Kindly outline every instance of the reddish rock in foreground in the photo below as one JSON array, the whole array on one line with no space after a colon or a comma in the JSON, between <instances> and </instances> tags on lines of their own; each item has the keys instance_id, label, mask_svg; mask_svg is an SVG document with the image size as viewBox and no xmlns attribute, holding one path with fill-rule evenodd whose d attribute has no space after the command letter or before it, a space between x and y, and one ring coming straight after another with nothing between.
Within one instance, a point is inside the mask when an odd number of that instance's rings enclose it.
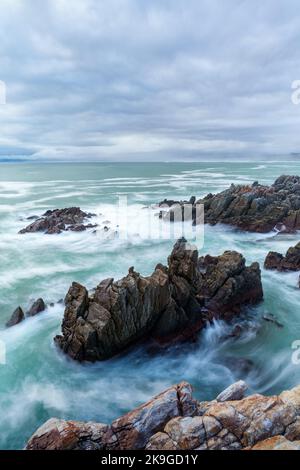
<instances>
[{"instance_id":1,"label":"reddish rock in foreground","mask_svg":"<svg viewBox=\"0 0 300 470\"><path fill-rule=\"evenodd\" d=\"M127 450L142 449L159 451L164 450L279 450L298 450L300 446L300 386L276 396L269 397L256 394L239 400L199 402L193 399L191 386L184 382L168 389L145 404L116 420L110 425L51 419L38 429L28 441L26 450L69 450L86 449ZM232 386L227 390L235 390L242 388L241 384Z\"/></svg>"}]
</instances>

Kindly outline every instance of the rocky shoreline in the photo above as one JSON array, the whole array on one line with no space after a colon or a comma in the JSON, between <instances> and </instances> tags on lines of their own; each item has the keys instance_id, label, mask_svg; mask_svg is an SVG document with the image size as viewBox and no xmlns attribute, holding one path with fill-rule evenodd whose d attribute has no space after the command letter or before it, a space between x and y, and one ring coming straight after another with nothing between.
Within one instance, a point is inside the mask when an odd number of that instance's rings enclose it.
<instances>
[{"instance_id":1,"label":"rocky shoreline","mask_svg":"<svg viewBox=\"0 0 300 470\"><path fill-rule=\"evenodd\" d=\"M266 233L273 230L277 232L286 233L293 233L300 228L300 176L294 176L282 175L270 186L262 185L255 181L252 185L238 185L232 184L230 188L217 194L208 194L204 198L197 200L194 196L188 201L171 201L165 200L158 204L162 210L160 216L166 220L180 220L181 213L183 217L183 208L185 204L191 204L195 210L188 211L187 217L192 217L194 224L201 223L195 215L197 205L203 205L204 209L204 222L213 225L219 223L228 224L236 227L241 230L262 233Z\"/></svg>"},{"instance_id":2,"label":"rocky shoreline","mask_svg":"<svg viewBox=\"0 0 300 470\"><path fill-rule=\"evenodd\" d=\"M265 396L257 394L244 397L247 386L241 381L224 390L214 401L204 402L194 399L191 385L185 382L172 386L148 402L119 418L109 425L100 423L68 421L52 418L40 427L29 440L26 446L27 450L151 450L159 451L170 450L300 450L300 386L276 396Z\"/></svg>"},{"instance_id":3,"label":"rocky shoreline","mask_svg":"<svg viewBox=\"0 0 300 470\"><path fill-rule=\"evenodd\" d=\"M111 279L103 280L90 295L85 287L77 283L73 283L65 299L66 306L62 326L62 335L56 337L55 341L60 349L74 359L80 361L94 361L106 359L124 350L129 346L146 337L163 344L191 338L210 321L215 318L227 320L239 314L243 306L255 304L261 301L263 297L260 268L257 262L248 267L243 256L235 251L226 251L222 255L214 257L209 255L199 258L197 249L187 243L185 239L179 239L168 259L168 266L157 265L152 276L144 277L130 268L127 277L115 282Z\"/></svg>"},{"instance_id":4,"label":"rocky shoreline","mask_svg":"<svg viewBox=\"0 0 300 470\"><path fill-rule=\"evenodd\" d=\"M158 264L151 276L143 276L131 267L127 276L119 280L105 279L92 291L74 281L67 294L61 334L53 338L59 349L74 360L91 362L105 360L146 339L160 345L194 339L198 331L215 319L229 320L240 315L245 307L259 303L263 298L260 266L256 262L247 267L245 258L239 252L227 251L218 256L199 256L197 249L181 238L175 245L166 265ZM26 449L65 450L269 450L300 450L300 386L276 396L251 395L244 397L248 386L241 380L219 394L215 400L205 402L194 399L191 385L185 382L172 386L148 402L109 424L69 421L53 418L40 427L28 441ZM189 213L194 223L198 224L196 206L203 203L205 214L205 222L214 225L218 223L229 224L242 230L265 233L273 230L277 233L293 233L300 228L300 177L282 175L269 187L256 182L251 185L234 185L218 194L209 194L198 201L194 196L188 201L163 200L159 205L161 218L172 221L180 214L184 219L184 206L189 203L193 209ZM94 214L83 213L78 207L47 212L19 233L43 232L49 234L58 234L65 230L80 231L94 226L84 222ZM300 271L300 243L286 251L286 255L270 251L265 259L264 268L282 271ZM6 326L14 326L26 317L19 306ZM282 327L273 315L264 315L264 319Z\"/></svg>"}]
</instances>

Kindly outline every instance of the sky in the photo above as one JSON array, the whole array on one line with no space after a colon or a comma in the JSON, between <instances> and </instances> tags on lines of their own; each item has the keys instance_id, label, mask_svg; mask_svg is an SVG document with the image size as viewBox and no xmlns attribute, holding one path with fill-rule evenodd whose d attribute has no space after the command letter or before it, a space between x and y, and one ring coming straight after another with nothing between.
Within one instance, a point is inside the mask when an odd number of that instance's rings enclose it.
<instances>
[{"instance_id":1,"label":"sky","mask_svg":"<svg viewBox=\"0 0 300 470\"><path fill-rule=\"evenodd\" d=\"M247 160L263 156L272 157L300 152L300 105L292 104L292 82L300 79L300 0L20 0L0 0L0 95L0 159L24 156L32 160L77 161L167 161L225 159L234 156ZM5 83L6 105L1 102L2 97Z\"/></svg>"}]
</instances>

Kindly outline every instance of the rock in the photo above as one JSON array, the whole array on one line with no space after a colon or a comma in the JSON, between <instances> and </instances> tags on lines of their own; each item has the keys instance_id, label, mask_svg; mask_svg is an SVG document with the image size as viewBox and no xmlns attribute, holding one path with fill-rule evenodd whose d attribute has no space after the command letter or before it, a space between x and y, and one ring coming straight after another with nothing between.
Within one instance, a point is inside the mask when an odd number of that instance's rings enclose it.
<instances>
[{"instance_id":1,"label":"rock","mask_svg":"<svg viewBox=\"0 0 300 470\"><path fill-rule=\"evenodd\" d=\"M300 412L300 386L276 396L267 397L258 394L237 400L220 402L216 401L198 403L193 399L191 386L184 382L169 388L146 403L116 420L110 425L51 419L38 429L28 442L26 449L31 450L93 450L140 450L144 449L153 451L176 450L300 450L299 432Z\"/></svg>"},{"instance_id":2,"label":"rock","mask_svg":"<svg viewBox=\"0 0 300 470\"><path fill-rule=\"evenodd\" d=\"M265 260L264 265L265 269L275 270L282 271L296 271L300 270L300 242L294 247L290 247L287 252L285 256L279 253L270 251L267 256Z\"/></svg>"},{"instance_id":3,"label":"rock","mask_svg":"<svg viewBox=\"0 0 300 470\"><path fill-rule=\"evenodd\" d=\"M300 228L300 176L280 176L271 186L260 185L256 182L252 185L237 185L233 184L226 190L214 195L210 194L195 202L195 206L202 204L204 208L205 223L213 225L217 223L222 223L232 225L242 230L264 233L274 230L284 233L293 233ZM178 211L182 208L185 201L169 201L165 200L160 204L171 207L169 210L160 214L163 219L172 221ZM174 203L176 204L175 208L171 208ZM193 220L196 224L201 221ZM193 214L189 217L193 218Z\"/></svg>"},{"instance_id":4,"label":"rock","mask_svg":"<svg viewBox=\"0 0 300 470\"><path fill-rule=\"evenodd\" d=\"M42 312L46 309L46 306L43 299L41 297L34 302L29 310L26 314L27 316L32 317Z\"/></svg>"},{"instance_id":5,"label":"rock","mask_svg":"<svg viewBox=\"0 0 300 470\"><path fill-rule=\"evenodd\" d=\"M97 225L90 224L84 225L85 220L94 216L94 214L83 212L79 207L72 207L70 208L49 210L41 217L19 232L21 234L39 232L43 232L46 234L59 234L64 231L83 231L87 229L96 227Z\"/></svg>"},{"instance_id":6,"label":"rock","mask_svg":"<svg viewBox=\"0 0 300 470\"><path fill-rule=\"evenodd\" d=\"M176 444L166 433L162 432L158 432L151 437L145 449L148 450L178 450L178 446Z\"/></svg>"},{"instance_id":7,"label":"rock","mask_svg":"<svg viewBox=\"0 0 300 470\"><path fill-rule=\"evenodd\" d=\"M286 403L291 404L296 410L299 415L300 415L300 384L299 386L287 391L282 392L279 396L282 401Z\"/></svg>"},{"instance_id":8,"label":"rock","mask_svg":"<svg viewBox=\"0 0 300 470\"><path fill-rule=\"evenodd\" d=\"M122 450L131 449L143 449L146 445L152 435L162 430L168 421L175 417L180 416L182 412L182 401L185 396L188 400L192 400L192 390L190 384L183 383L176 386L171 387L147 403L141 406L135 410L114 421L111 427L112 431L117 438L118 444L118 448ZM185 394L182 396L182 391Z\"/></svg>"},{"instance_id":9,"label":"rock","mask_svg":"<svg viewBox=\"0 0 300 470\"><path fill-rule=\"evenodd\" d=\"M285 431L285 437L289 440L291 441L300 440L300 416L298 416L295 421L288 426Z\"/></svg>"},{"instance_id":10,"label":"rock","mask_svg":"<svg viewBox=\"0 0 300 470\"><path fill-rule=\"evenodd\" d=\"M25 318L24 312L23 311L21 307L18 307L13 313L10 319L6 324L6 327L11 327L16 325L22 322Z\"/></svg>"},{"instance_id":11,"label":"rock","mask_svg":"<svg viewBox=\"0 0 300 470\"><path fill-rule=\"evenodd\" d=\"M226 251L222 256L214 257L208 255L199 259L198 266L200 273L197 289L197 298L200 302L208 311L219 312L219 316L225 318L232 317L236 312L240 311L241 306L245 304L255 304L262 300L263 296L260 267L258 263L254 263L250 266L246 268L245 259L240 253L232 251Z\"/></svg>"},{"instance_id":12,"label":"rock","mask_svg":"<svg viewBox=\"0 0 300 470\"><path fill-rule=\"evenodd\" d=\"M265 321L273 323L279 328L283 328L285 326L279 322L273 314L265 314L267 315L263 315L263 317L262 317Z\"/></svg>"},{"instance_id":13,"label":"rock","mask_svg":"<svg viewBox=\"0 0 300 470\"><path fill-rule=\"evenodd\" d=\"M168 422L164 430L166 434L168 434L172 441L176 443L181 450L188 450L195 449L204 443L206 439L206 435L203 420L203 418L199 416L195 417L179 417L175 418Z\"/></svg>"},{"instance_id":14,"label":"rock","mask_svg":"<svg viewBox=\"0 0 300 470\"><path fill-rule=\"evenodd\" d=\"M243 398L248 387L246 383L244 381L240 380L227 388L217 396L216 401L221 402L239 400Z\"/></svg>"},{"instance_id":15,"label":"rock","mask_svg":"<svg viewBox=\"0 0 300 470\"><path fill-rule=\"evenodd\" d=\"M147 336L159 343L166 343L193 338L196 332L203 328L208 320L215 318L229 318L239 313L243 305L259 302L263 297L259 265L255 263L246 268L244 257L236 252L226 252L219 257L206 257L199 262L197 250L182 239L176 243L172 252L168 259L168 267L158 264L151 276L144 277L130 268L127 277L115 282L111 279L106 279L99 284L94 293L90 295L84 287L76 283L71 286L65 300L66 307L62 327L62 335L55 338L56 344L73 359L93 361L106 359L120 352L130 345Z\"/></svg>"},{"instance_id":16,"label":"rock","mask_svg":"<svg viewBox=\"0 0 300 470\"><path fill-rule=\"evenodd\" d=\"M265 440L260 442L254 446L253 446L251 450L260 451L272 451L281 450L285 451L296 450L300 450L300 441L298 441L292 442L288 440L283 436L274 436L276 437L269 438Z\"/></svg>"},{"instance_id":17,"label":"rock","mask_svg":"<svg viewBox=\"0 0 300 470\"><path fill-rule=\"evenodd\" d=\"M109 428L107 425L96 423L86 423L74 421L66 421L54 418L50 419L35 432L26 445L26 450L86 450L90 449L97 450L101 450L105 449L105 437L109 435Z\"/></svg>"}]
</instances>

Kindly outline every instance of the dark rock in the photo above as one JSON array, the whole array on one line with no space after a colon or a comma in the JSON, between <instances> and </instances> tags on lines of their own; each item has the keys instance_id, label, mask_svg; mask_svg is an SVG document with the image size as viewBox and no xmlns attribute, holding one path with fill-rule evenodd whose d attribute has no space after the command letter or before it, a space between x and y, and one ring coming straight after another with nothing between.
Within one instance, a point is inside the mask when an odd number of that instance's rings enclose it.
<instances>
[{"instance_id":1,"label":"dark rock","mask_svg":"<svg viewBox=\"0 0 300 470\"><path fill-rule=\"evenodd\" d=\"M282 271L296 271L300 270L300 242L294 247L290 247L287 252L285 256L279 253L270 251L267 256L265 260L264 265L265 269L275 270Z\"/></svg>"},{"instance_id":2,"label":"dark rock","mask_svg":"<svg viewBox=\"0 0 300 470\"><path fill-rule=\"evenodd\" d=\"M46 306L43 299L41 297L34 302L29 310L26 314L27 316L31 317L36 315L42 312L46 309Z\"/></svg>"},{"instance_id":3,"label":"dark rock","mask_svg":"<svg viewBox=\"0 0 300 470\"><path fill-rule=\"evenodd\" d=\"M252 185L236 185L232 184L229 189L215 195L209 194L205 197L196 201L195 206L201 203L204 207L204 222L213 225L217 223L229 224L237 227L242 230L264 233L268 232L274 229L279 230L283 233L293 233L300 228L300 176L287 176L283 175L276 180L273 185L269 186L260 185L256 182ZM185 201L168 201L166 200L159 204L171 207L169 211L162 212L161 217L170 221L174 220L175 216L179 212L178 205L184 206ZM175 203L177 208L171 208ZM194 223L201 223L195 219Z\"/></svg>"},{"instance_id":4,"label":"dark rock","mask_svg":"<svg viewBox=\"0 0 300 470\"><path fill-rule=\"evenodd\" d=\"M44 213L42 217L39 218L34 222L19 232L21 234L39 232L43 232L46 234L59 234L63 231L69 230L72 231L83 231L87 229L96 227L96 225L89 224L85 225L84 223L86 219L93 217L96 214L87 213L83 212L80 208L76 207L70 208L49 210Z\"/></svg>"},{"instance_id":5,"label":"dark rock","mask_svg":"<svg viewBox=\"0 0 300 470\"><path fill-rule=\"evenodd\" d=\"M113 279L106 279L99 284L94 293L89 294L86 288L74 282L71 286L65 300L66 307L62 327L62 335L55 338L56 344L74 359L93 361L106 359L123 350L128 346L147 336L161 343L194 338L196 332L203 328L208 320L215 318L229 318L240 313L242 305L260 302L263 297L259 265L256 263L246 268L244 257L236 252L226 252L218 257L205 257L198 260L198 251L183 239L176 243L168 261L168 267L158 264L153 274L144 278L131 267L127 276L116 283Z\"/></svg>"},{"instance_id":6,"label":"dark rock","mask_svg":"<svg viewBox=\"0 0 300 470\"><path fill-rule=\"evenodd\" d=\"M11 327L16 325L22 322L25 318L24 312L23 311L21 307L18 307L13 313L10 319L6 324L6 327Z\"/></svg>"},{"instance_id":7,"label":"dark rock","mask_svg":"<svg viewBox=\"0 0 300 470\"><path fill-rule=\"evenodd\" d=\"M214 257L208 255L199 259L198 265L200 270L200 275L197 290L197 297L200 302L208 311L217 312L223 318L228 318L240 312L241 306L245 304L254 304L262 300L263 296L260 267L258 263L254 263L250 266L246 267L245 262L245 258L239 253L232 251L226 251L222 256Z\"/></svg>"}]
</instances>

